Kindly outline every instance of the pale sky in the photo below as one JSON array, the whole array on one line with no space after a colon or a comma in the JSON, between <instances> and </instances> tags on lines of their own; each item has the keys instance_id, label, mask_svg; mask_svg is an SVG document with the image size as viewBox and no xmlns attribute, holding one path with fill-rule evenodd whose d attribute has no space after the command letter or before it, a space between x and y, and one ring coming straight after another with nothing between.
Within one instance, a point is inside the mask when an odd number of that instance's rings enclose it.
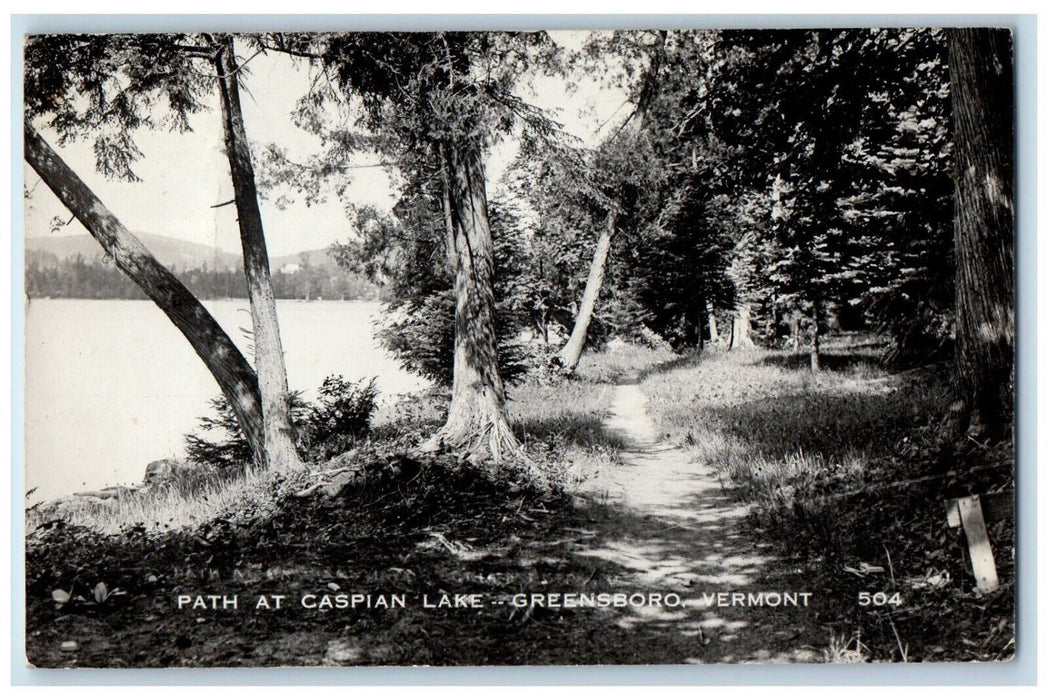
<instances>
[{"instance_id":1,"label":"pale sky","mask_svg":"<svg viewBox=\"0 0 1048 700\"><path fill-rule=\"evenodd\" d=\"M158 234L238 252L239 240L234 207L210 208L233 197L226 159L223 153L217 94L209 110L191 118L192 132L185 134L143 130L134 137L144 155L133 167L142 182L132 183L108 180L95 172L90 141L58 147L55 133L43 128L40 133L131 231ZM308 69L285 55L259 55L253 60L241 94L248 136L254 144L275 143L287 148L292 159L304 158L319 147L316 140L290 123L289 113L308 86ZM284 255L327 246L352 234L339 202L329 201L310 208L298 203L282 211L265 199L261 205L269 254ZM530 102L553 112L553 116L587 145L595 145L599 126L618 114L626 96L618 91L598 89L597 75L579 80L580 88L569 96L561 79L543 78L535 80L535 94L521 93ZM70 214L49 190L27 164L26 185L33 193L26 203L26 236L88 234L76 220L51 235L48 230L53 217L69 218ZM388 178L382 168L356 169L346 194L356 202L389 209L395 199ZM516 143L506 142L495 147L487 163L489 194L497 190L496 182L516 152ZM581 45L585 32L554 32L555 40L570 47ZM361 156L360 163L374 162L374 157Z\"/></svg>"}]
</instances>

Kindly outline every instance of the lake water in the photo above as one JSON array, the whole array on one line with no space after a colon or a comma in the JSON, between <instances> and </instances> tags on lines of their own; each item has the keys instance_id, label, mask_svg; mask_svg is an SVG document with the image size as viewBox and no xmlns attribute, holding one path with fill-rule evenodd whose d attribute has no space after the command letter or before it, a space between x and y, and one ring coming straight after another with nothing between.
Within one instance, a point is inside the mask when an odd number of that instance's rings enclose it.
<instances>
[{"instance_id":1,"label":"lake water","mask_svg":"<svg viewBox=\"0 0 1048 700\"><path fill-rule=\"evenodd\" d=\"M148 461L183 455L183 435L195 429L198 417L209 413L206 401L220 394L218 386L183 336L151 301L36 299L26 305L26 490L36 488L28 502L50 499L75 492L140 481ZM376 302L277 301L290 388L304 391L309 400L327 375L340 374L351 380L375 376L383 398L425 387L426 381L407 372L377 344L372 323L382 311ZM247 357L248 340L240 329L252 327L246 300L203 302Z\"/></svg>"}]
</instances>

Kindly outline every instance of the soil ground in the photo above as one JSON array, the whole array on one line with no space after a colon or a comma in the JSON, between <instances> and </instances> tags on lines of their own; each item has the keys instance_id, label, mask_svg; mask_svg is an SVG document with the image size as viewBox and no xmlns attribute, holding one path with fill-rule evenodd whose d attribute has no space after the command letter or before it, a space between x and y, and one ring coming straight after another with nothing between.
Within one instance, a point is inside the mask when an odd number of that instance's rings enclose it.
<instances>
[{"instance_id":1,"label":"soil ground","mask_svg":"<svg viewBox=\"0 0 1048 700\"><path fill-rule=\"evenodd\" d=\"M814 608L818 594L806 588L800 570L777 557L769 543L748 524L746 507L733 498L712 467L692 462L685 450L663 441L645 408L647 400L637 384L628 380L616 386L607 428L619 434L628 446L623 452L624 466L603 479L604 496L609 506L594 527L606 534L599 546L578 551L578 555L615 563L625 569L636 590L676 591L686 603L681 609L653 614L644 607L623 616L616 624L658 630L677 651L676 660L692 663L760 661L764 662L821 661L830 635L816 623ZM762 600L776 605L732 605L732 594L769 594ZM811 606L797 605L777 604L784 594L808 593Z\"/></svg>"},{"instance_id":2,"label":"soil ground","mask_svg":"<svg viewBox=\"0 0 1048 700\"><path fill-rule=\"evenodd\" d=\"M510 494L449 467L446 473L398 469L396 481L334 497L316 496L279 503L277 511L247 525L217 523L210 531L151 536L141 533L101 540L54 525L29 552L27 646L30 663L44 667L564 664L787 662L823 661L831 632L818 621L818 592L806 590L799 569L778 558L709 466L690 462L685 452L662 441L645 409L646 399L635 382L618 383L606 428L626 442L621 465L594 482L585 496L552 496L523 489ZM666 604L679 598L682 605L563 608L544 604L550 596L569 593L659 595ZM406 608L315 609L301 606L302 595L404 594ZM178 595L238 595L237 610L177 608ZM455 593L479 593L483 607L423 607ZM286 594L282 611L255 608L262 594ZM57 608L50 596L57 587L85 598ZM98 604L90 594L99 581L122 592ZM782 604L788 593L802 601L805 592L812 606ZM762 593L764 605L751 605L750 594Z\"/></svg>"}]
</instances>

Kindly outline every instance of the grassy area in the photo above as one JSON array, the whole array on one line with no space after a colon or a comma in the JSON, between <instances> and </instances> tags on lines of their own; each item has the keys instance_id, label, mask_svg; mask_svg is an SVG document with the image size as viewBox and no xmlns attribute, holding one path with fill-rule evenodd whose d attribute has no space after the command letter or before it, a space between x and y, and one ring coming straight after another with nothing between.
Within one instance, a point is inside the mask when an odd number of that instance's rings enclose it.
<instances>
[{"instance_id":1,"label":"grassy area","mask_svg":"<svg viewBox=\"0 0 1048 700\"><path fill-rule=\"evenodd\" d=\"M104 534L116 534L137 526L158 532L198 528L237 509L254 512L265 512L285 489L301 487L305 479L304 473L287 477L249 469L244 471L222 476L212 475L191 478L148 489L123 491L115 497L103 500L76 498L53 504L40 504L27 512L27 532L31 533L41 526L59 520L73 527L80 527Z\"/></svg>"},{"instance_id":2,"label":"grassy area","mask_svg":"<svg viewBox=\"0 0 1048 700\"><path fill-rule=\"evenodd\" d=\"M158 526L148 503L114 502L110 526L139 519L142 524L111 535L97 533L98 517L89 529L65 520L43 522L30 534L27 549L27 644L30 661L40 666L207 666L385 664L653 663L679 662L696 654L692 638L667 632L657 621L638 617L625 626L620 611L490 607L479 610L423 610L417 604L419 595L473 590L504 599L524 591L628 592L636 590L636 581L616 562L577 555L580 550L598 552L620 533L597 525L605 510L441 457L419 461L389 452L409 445L441 423L444 399L436 394L412 398L379 417L370 441L336 460L335 467L361 467L364 478L337 488L303 489L307 482L248 474L182 494L182 506L205 501L183 527ZM591 380L555 384L527 383L511 388L509 410L514 425L532 455L550 465L578 468L577 461L615 459L616 442L599 428L610 399L608 386ZM238 613L177 611L176 595L219 593L249 601L262 594L324 593L340 592L403 593L414 602L405 610L358 609L350 612L296 609L285 614L255 613L248 604ZM99 601L93 595L99 584L121 592ZM633 529L650 529L652 524L626 512ZM57 591L69 598L60 608L54 601ZM178 507L173 499L163 509Z\"/></svg>"},{"instance_id":3,"label":"grassy area","mask_svg":"<svg viewBox=\"0 0 1048 700\"><path fill-rule=\"evenodd\" d=\"M843 479L861 476L873 461L892 454L901 441L910 437L913 427L944 411L948 399L940 382L904 382L876 368L876 348L829 349L823 363L828 369L815 375L809 371L807 356L778 351L709 352L667 372L648 375L641 386L650 399L649 410L669 439L694 451L696 459L718 467L755 501L803 492L830 473Z\"/></svg>"},{"instance_id":4,"label":"grassy area","mask_svg":"<svg viewBox=\"0 0 1048 700\"><path fill-rule=\"evenodd\" d=\"M1014 557L1012 525L1003 523L992 529L1003 587L990 597L976 594L969 574L965 574L956 535L946 527L943 500L1011 485L1011 444L987 445L960 441L946 431L949 397L946 368L933 368L893 375L877 366L878 345L868 339L844 338L827 345L822 373L812 374L805 354L760 350L741 352L710 351L648 376L642 382L651 413L667 437L691 451L694 459L718 468L737 498L751 504L752 519L783 551L805 565L814 589L822 592L827 616L860 656L891 660L1002 659L1014 654ZM863 608L855 604L860 591L900 592L899 606Z\"/></svg>"},{"instance_id":5,"label":"grassy area","mask_svg":"<svg viewBox=\"0 0 1048 700\"><path fill-rule=\"evenodd\" d=\"M160 532L141 526L108 536L61 521L48 522L29 535L27 551L27 649L30 662L41 667L203 666L520 663L531 653L548 664L561 647L541 648L545 627L525 626L499 608L481 611L423 610L417 603L420 594L479 589L506 596L536 585L538 575L556 574L581 583L588 571L560 560L551 566L538 566L518 552L556 542L563 525L561 499L442 458L422 463L401 459L369 464L369 477L343 488L302 495L286 488L269 489L266 510L260 513L245 503L235 504L223 515L197 527ZM406 610L358 609L352 611L306 610L297 605L301 594L333 595L338 592L401 593L413 602ZM177 595L213 594L241 597L240 612L180 611L174 606ZM249 603L263 594L287 594L289 611L284 614L257 614ZM93 594L100 583L113 593L103 600ZM55 592L69 595L66 604L55 605ZM73 651L62 650L68 639L77 643Z\"/></svg>"},{"instance_id":6,"label":"grassy area","mask_svg":"<svg viewBox=\"0 0 1048 700\"><path fill-rule=\"evenodd\" d=\"M603 352L583 355L586 380L551 383L532 378L509 388L507 409L513 426L532 458L543 465L555 485L571 488L590 481L615 464L620 442L601 428L610 402L609 385L599 378L611 378L625 371L635 372L666 358L666 354L632 346L618 346ZM138 491L129 489L110 499L71 499L59 505L44 504L29 511L26 519L29 531L58 517L70 525L113 535L137 525L152 531L192 529L235 512L263 513L287 492L303 488L310 481L307 474L279 476L249 469L220 477L212 472L192 476L165 486ZM372 435L351 454L335 460L339 464L408 452L440 426L446 414L447 394L434 391L416 394L380 408L373 421Z\"/></svg>"},{"instance_id":7,"label":"grassy area","mask_svg":"<svg viewBox=\"0 0 1048 700\"><path fill-rule=\"evenodd\" d=\"M623 345L585 356L576 380L533 379L509 388L509 419L532 457L561 489L537 489L502 472L456 464L450 457L412 458L410 450L442 423L447 393L433 392L410 397L376 416L370 438L314 471L282 476L249 471L223 479L203 475L161 490L130 492L101 503L78 501L58 512L39 508L28 515L27 586L30 656L40 666L530 663L666 663L698 658L737 659L730 631L711 631L701 652L685 625L597 611L513 611L495 606L479 611L358 611L349 617L303 611L289 616L176 614L171 607L176 594L219 591L251 596L267 592L341 591L426 593L480 589L496 597L545 590L631 591L638 581L622 561L650 560L655 570L674 560L684 569L708 556L701 536L731 562L758 560L756 549L775 543L784 555L772 571L724 569L777 590L810 590L816 598L811 612L759 619L744 611L730 622L751 630L742 647L777 652L826 635L822 658L841 661L1006 659L1014 652L1014 536L1007 523L991 528L1003 588L991 596L978 595L963 568L956 536L944 526L943 499L1010 484L1008 470L965 471L1010 456L1009 447L957 443L942 431L948 396L943 368L892 375L879 368L877 343L850 337L827 343L823 372L813 376L803 355L761 350L683 356ZM613 393L610 382L639 375L657 426L695 459L719 468L730 495L706 496L705 504L733 498L749 503L753 527L740 521L729 530L693 535L673 516L642 514L596 499L572 498L624 464L618 439L603 429ZM856 602L860 592L899 594L899 604L864 608ZM92 603L92 591L100 582L122 594ZM54 592L69 592L74 602L57 608ZM73 656L61 650L70 638L83 645Z\"/></svg>"},{"instance_id":8,"label":"grassy area","mask_svg":"<svg viewBox=\"0 0 1048 700\"><path fill-rule=\"evenodd\" d=\"M598 352L587 352L582 355L576 374L579 380L592 383L614 384L623 378L637 376L661 365L669 363L677 359L677 355L668 349L655 349L639 345L612 341L606 348Z\"/></svg>"},{"instance_id":9,"label":"grassy area","mask_svg":"<svg viewBox=\"0 0 1048 700\"><path fill-rule=\"evenodd\" d=\"M576 489L599 478L601 474L619 463L618 452L622 445L619 439L605 431L602 424L609 410L611 394L609 385L577 382L549 383L527 382L511 390L508 406L510 421L531 457L543 464L553 483L568 490Z\"/></svg>"}]
</instances>

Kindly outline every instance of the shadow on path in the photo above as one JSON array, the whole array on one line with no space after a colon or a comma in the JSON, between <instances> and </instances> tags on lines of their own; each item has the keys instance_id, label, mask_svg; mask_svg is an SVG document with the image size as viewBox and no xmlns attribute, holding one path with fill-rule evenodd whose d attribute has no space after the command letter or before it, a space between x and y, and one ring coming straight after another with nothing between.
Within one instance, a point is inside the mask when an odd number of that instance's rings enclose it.
<instances>
[{"instance_id":1,"label":"shadow on path","mask_svg":"<svg viewBox=\"0 0 1048 700\"><path fill-rule=\"evenodd\" d=\"M808 592L815 607L819 591L808 591L798 571L777 557L710 466L691 462L687 451L663 443L646 411L646 398L635 383L616 386L609 419L593 429L607 432L624 443L621 465L608 472L571 508L566 496L551 500L529 491L515 491L509 502L503 486L474 471L447 466L387 484L345 489L333 497L286 498L276 512L239 525L220 519L203 532L175 532L152 538L142 533L104 540L58 531L28 556L27 620L29 660L42 667L611 664L658 664L820 661L831 636L815 618L815 608L786 603ZM560 607L543 603L512 604L518 596L657 596L683 604ZM52 590L68 589L78 582L85 594L99 580L127 592L111 604L56 610ZM407 606L308 607L301 596L398 594L406 596ZM244 607L182 611L175 601L182 594L240 596ZM477 592L484 604L433 608L420 601ZM263 595L286 595L288 604L282 610L259 610L253 601Z\"/></svg>"},{"instance_id":2,"label":"shadow on path","mask_svg":"<svg viewBox=\"0 0 1048 700\"><path fill-rule=\"evenodd\" d=\"M807 589L796 568L777 558L771 548L747 521L747 511L720 482L713 467L691 462L686 451L662 442L646 410L647 400L638 385L618 384L606 428L625 442L624 467L606 476L596 489L603 506L595 509L593 528L602 535L575 550L575 555L591 559L598 568L608 564L625 573L617 587L640 592L676 593L683 600L683 607L632 607L624 609L615 624L640 634L650 654L659 653L663 663L771 662L821 661L830 633L815 622L813 607L818 592Z\"/></svg>"}]
</instances>

